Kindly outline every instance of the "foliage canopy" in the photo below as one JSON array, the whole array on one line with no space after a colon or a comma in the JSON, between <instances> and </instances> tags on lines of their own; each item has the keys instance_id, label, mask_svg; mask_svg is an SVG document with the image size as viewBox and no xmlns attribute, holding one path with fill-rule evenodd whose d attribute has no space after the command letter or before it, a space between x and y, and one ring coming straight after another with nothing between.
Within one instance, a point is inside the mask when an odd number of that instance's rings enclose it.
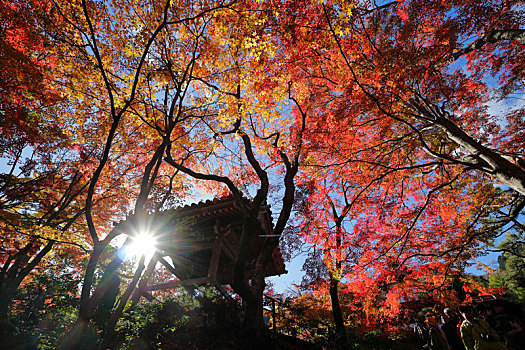
<instances>
[{"instance_id":1,"label":"foliage canopy","mask_svg":"<svg viewBox=\"0 0 525 350\"><path fill-rule=\"evenodd\" d=\"M56 275L82 279L75 307L78 316L67 341L82 343L72 336L96 329L97 345L103 348L119 341L118 321L147 296L141 288L151 278L166 278L167 273L155 271L158 255L150 263L143 257L130 264L122 255L146 216L203 198L230 196L242 204L241 246L232 265L232 287L247 304L245 326L260 335L263 329L262 302L265 268L279 242L291 257L302 244L309 249L304 287L315 295L327 295L340 342L346 342L345 328L355 307L361 309L365 327L374 328L384 319L394 320L402 311L402 300L417 300L422 291L439 303L460 303L464 292L490 293L495 290L477 285L462 271L472 260L483 253L483 247L507 232L515 234L501 244L501 278L521 299L522 276L516 276L523 259L522 214L525 204L525 140L523 92L525 28L523 7L519 1L499 0L428 1L424 0L370 1L193 1L83 0L25 1L11 0L0 3L0 153L6 165L0 175L0 229L2 233L0 283L0 319L22 305L13 302L19 293L30 293L34 281L45 276L51 289ZM248 255L260 210L270 203L276 224L256 259ZM135 229L113 224L127 217L137 220ZM123 234L122 249L113 247Z\"/></svg>"}]
</instances>

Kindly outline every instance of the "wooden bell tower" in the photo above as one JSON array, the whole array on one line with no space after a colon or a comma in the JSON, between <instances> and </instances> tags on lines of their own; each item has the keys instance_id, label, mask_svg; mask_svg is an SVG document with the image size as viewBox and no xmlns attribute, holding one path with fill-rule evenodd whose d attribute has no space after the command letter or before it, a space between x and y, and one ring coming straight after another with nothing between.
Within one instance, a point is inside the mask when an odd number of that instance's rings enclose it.
<instances>
[{"instance_id":1,"label":"wooden bell tower","mask_svg":"<svg viewBox=\"0 0 525 350\"><path fill-rule=\"evenodd\" d=\"M174 288L181 286L200 285L213 285L227 297L230 298L222 286L231 284L233 276L233 267L240 248L240 236L242 231L243 215L240 204L232 198L228 198L203 202L147 216L148 224L157 240L157 253L147 270L154 270L157 261L164 265L173 275L173 280L157 284L148 284L147 279L143 280L139 286L138 293L150 300L154 297L149 292ZM264 206L257 217L259 224L252 234L255 236L249 254L254 258L249 261L255 265L255 261L268 236L272 235L272 220L269 206ZM273 253L272 258L265 269L265 277L279 275L285 273L284 262L278 246ZM251 271L249 265L247 271Z\"/></svg>"}]
</instances>

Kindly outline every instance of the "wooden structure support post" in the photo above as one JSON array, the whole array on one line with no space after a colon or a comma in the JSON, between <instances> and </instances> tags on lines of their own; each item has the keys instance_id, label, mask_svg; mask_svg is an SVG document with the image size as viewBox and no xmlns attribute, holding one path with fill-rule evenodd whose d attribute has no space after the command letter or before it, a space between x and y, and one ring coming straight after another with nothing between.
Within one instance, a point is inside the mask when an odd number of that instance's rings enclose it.
<instances>
[{"instance_id":1,"label":"wooden structure support post","mask_svg":"<svg viewBox=\"0 0 525 350\"><path fill-rule=\"evenodd\" d=\"M276 316L276 303L275 299L272 298L271 300L272 306L272 313L273 325L272 329L274 334L278 333L277 332Z\"/></svg>"}]
</instances>

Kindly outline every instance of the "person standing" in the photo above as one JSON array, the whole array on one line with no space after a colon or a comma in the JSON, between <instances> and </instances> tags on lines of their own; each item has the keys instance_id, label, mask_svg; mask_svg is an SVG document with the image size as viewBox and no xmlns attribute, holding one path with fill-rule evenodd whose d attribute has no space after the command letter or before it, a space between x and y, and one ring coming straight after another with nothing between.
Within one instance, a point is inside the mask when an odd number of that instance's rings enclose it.
<instances>
[{"instance_id":1,"label":"person standing","mask_svg":"<svg viewBox=\"0 0 525 350\"><path fill-rule=\"evenodd\" d=\"M419 348L422 349L428 349L429 337L428 339L429 333L428 325L425 323L424 316L425 315L419 314L418 314L415 319L414 326L414 332L416 336L418 343Z\"/></svg>"},{"instance_id":2,"label":"person standing","mask_svg":"<svg viewBox=\"0 0 525 350\"><path fill-rule=\"evenodd\" d=\"M432 312L426 313L426 318L425 322L428 326L429 334L429 339L428 348L431 350L449 350L450 348L444 333L438 325L436 314Z\"/></svg>"},{"instance_id":3,"label":"person standing","mask_svg":"<svg viewBox=\"0 0 525 350\"><path fill-rule=\"evenodd\" d=\"M457 313L453 310L449 308L445 308L443 312L442 318L443 322L441 329L445 335L448 343L451 349L452 350L464 350L465 348L461 339L458 333L457 325L460 323L460 319Z\"/></svg>"},{"instance_id":4,"label":"person standing","mask_svg":"<svg viewBox=\"0 0 525 350\"><path fill-rule=\"evenodd\" d=\"M476 319L473 315L473 309L469 306L460 306L459 311L463 318L463 321L460 328L461 337L464 345L467 350L506 350L506 347L500 341L500 337L490 326L486 321L480 318Z\"/></svg>"}]
</instances>

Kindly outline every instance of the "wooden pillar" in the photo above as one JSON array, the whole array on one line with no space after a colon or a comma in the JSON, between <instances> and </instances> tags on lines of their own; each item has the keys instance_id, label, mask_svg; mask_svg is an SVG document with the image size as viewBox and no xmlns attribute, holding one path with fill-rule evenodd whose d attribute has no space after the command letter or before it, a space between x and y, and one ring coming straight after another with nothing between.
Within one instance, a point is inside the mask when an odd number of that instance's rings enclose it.
<instances>
[{"instance_id":1,"label":"wooden pillar","mask_svg":"<svg viewBox=\"0 0 525 350\"><path fill-rule=\"evenodd\" d=\"M273 325L272 329L274 334L278 333L277 332L276 316L276 303L275 299L272 298L271 300L272 304L272 313Z\"/></svg>"},{"instance_id":2,"label":"wooden pillar","mask_svg":"<svg viewBox=\"0 0 525 350\"><path fill-rule=\"evenodd\" d=\"M217 237L213 245L212 251L212 255L210 261L208 272L208 278L213 282L217 281L216 280L217 271L219 266L220 257L222 249L222 239L219 237Z\"/></svg>"}]
</instances>

